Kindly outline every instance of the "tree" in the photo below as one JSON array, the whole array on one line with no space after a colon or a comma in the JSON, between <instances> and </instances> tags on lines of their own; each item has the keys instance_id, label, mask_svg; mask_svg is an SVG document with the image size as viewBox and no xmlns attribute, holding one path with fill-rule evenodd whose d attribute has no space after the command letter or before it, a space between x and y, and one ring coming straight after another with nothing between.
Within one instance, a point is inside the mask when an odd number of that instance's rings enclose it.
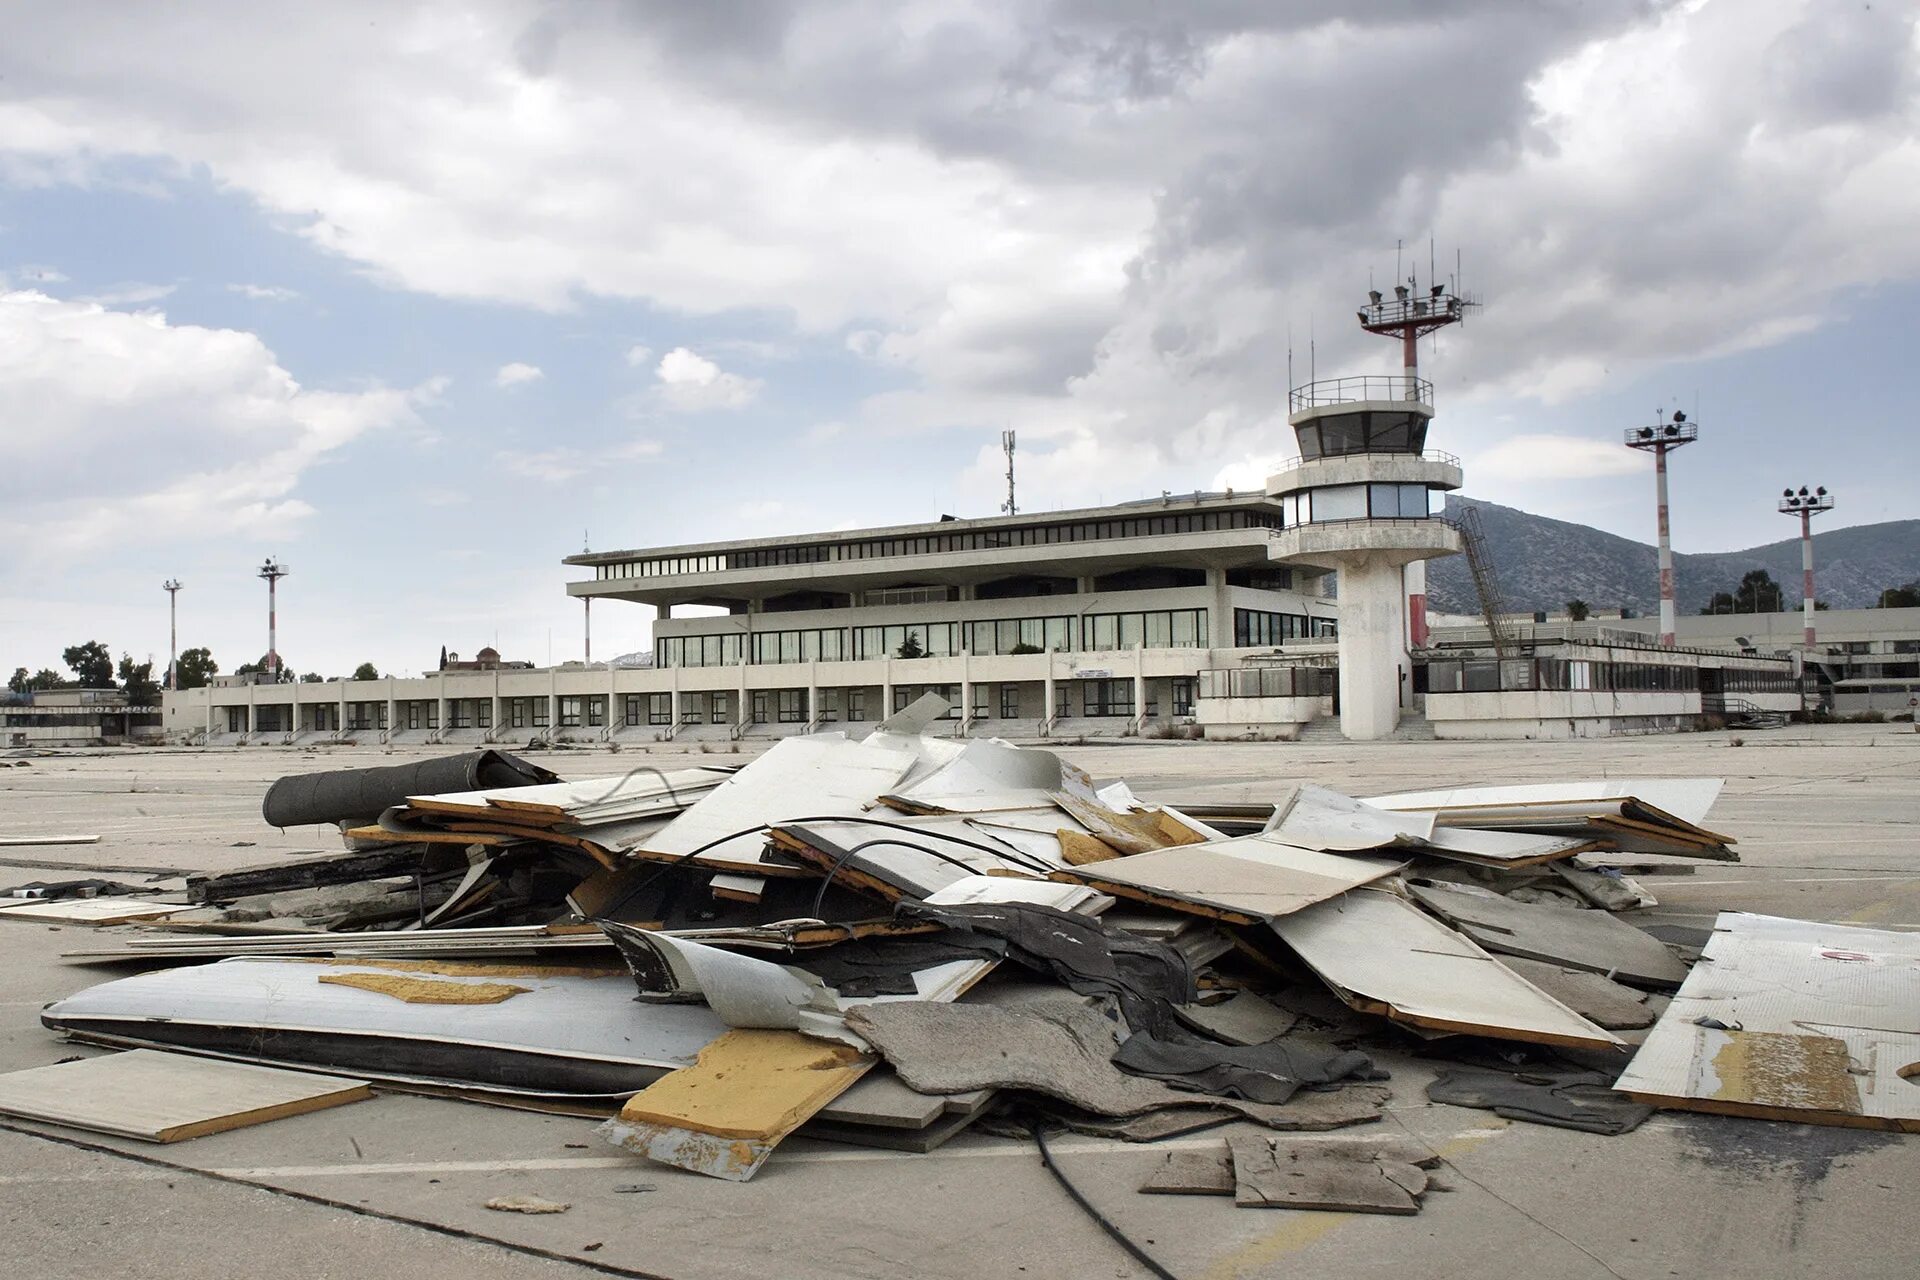
<instances>
[{"instance_id":1,"label":"tree","mask_svg":"<svg viewBox=\"0 0 1920 1280\"><path fill-rule=\"evenodd\" d=\"M135 664L129 655L123 654L119 664L118 674L129 704L135 706L157 706L161 699L161 691L158 683L152 679L152 661Z\"/></svg>"},{"instance_id":2,"label":"tree","mask_svg":"<svg viewBox=\"0 0 1920 1280\"><path fill-rule=\"evenodd\" d=\"M1565 602L1565 609L1570 621L1579 622L1587 620L1590 615L1590 607L1584 600L1574 599Z\"/></svg>"},{"instance_id":3,"label":"tree","mask_svg":"<svg viewBox=\"0 0 1920 1280\"><path fill-rule=\"evenodd\" d=\"M1909 608L1920 607L1920 579L1883 590L1876 607L1883 608Z\"/></svg>"},{"instance_id":4,"label":"tree","mask_svg":"<svg viewBox=\"0 0 1920 1280\"><path fill-rule=\"evenodd\" d=\"M69 647L63 651L63 661L74 671L80 686L87 688L111 688L114 680L114 663L107 646L97 640Z\"/></svg>"},{"instance_id":5,"label":"tree","mask_svg":"<svg viewBox=\"0 0 1920 1280\"><path fill-rule=\"evenodd\" d=\"M439 665L439 670L446 670L449 658L446 646L443 645L440 652Z\"/></svg>"},{"instance_id":6,"label":"tree","mask_svg":"<svg viewBox=\"0 0 1920 1280\"><path fill-rule=\"evenodd\" d=\"M1780 612L1785 611L1784 598L1781 588L1765 569L1754 569L1745 573L1735 593L1719 592L1715 594L1707 607L1701 610L1701 614Z\"/></svg>"},{"instance_id":7,"label":"tree","mask_svg":"<svg viewBox=\"0 0 1920 1280\"><path fill-rule=\"evenodd\" d=\"M380 674L374 664L370 662L362 662L354 671L351 678L355 680L376 680L380 678Z\"/></svg>"},{"instance_id":8,"label":"tree","mask_svg":"<svg viewBox=\"0 0 1920 1280\"><path fill-rule=\"evenodd\" d=\"M300 682L305 683L319 683L323 682L323 677L314 672L310 672L303 674L300 678Z\"/></svg>"},{"instance_id":9,"label":"tree","mask_svg":"<svg viewBox=\"0 0 1920 1280\"><path fill-rule=\"evenodd\" d=\"M9 691L17 694L28 692L30 676L27 668L21 667L16 669L9 681L8 686Z\"/></svg>"},{"instance_id":10,"label":"tree","mask_svg":"<svg viewBox=\"0 0 1920 1280\"><path fill-rule=\"evenodd\" d=\"M904 641L896 652L896 656L901 659L918 659L927 655L916 633L909 630Z\"/></svg>"},{"instance_id":11,"label":"tree","mask_svg":"<svg viewBox=\"0 0 1920 1280\"><path fill-rule=\"evenodd\" d=\"M207 647L195 647L182 652L176 660L175 675L175 687L182 690L205 687L220 669Z\"/></svg>"},{"instance_id":12,"label":"tree","mask_svg":"<svg viewBox=\"0 0 1920 1280\"><path fill-rule=\"evenodd\" d=\"M64 680L55 672L50 669L43 668L28 680L27 687L29 691L43 691L59 689L66 686L68 682Z\"/></svg>"}]
</instances>

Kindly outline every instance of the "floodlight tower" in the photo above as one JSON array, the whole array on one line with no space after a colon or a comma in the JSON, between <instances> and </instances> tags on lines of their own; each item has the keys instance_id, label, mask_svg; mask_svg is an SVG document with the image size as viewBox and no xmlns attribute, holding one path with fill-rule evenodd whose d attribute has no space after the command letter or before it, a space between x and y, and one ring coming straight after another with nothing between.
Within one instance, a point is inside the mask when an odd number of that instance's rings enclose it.
<instances>
[{"instance_id":1,"label":"floodlight tower","mask_svg":"<svg viewBox=\"0 0 1920 1280\"><path fill-rule=\"evenodd\" d=\"M1431 285L1425 297L1418 296L1417 280L1411 275L1406 285L1395 286L1393 301L1386 300L1379 290L1369 290L1369 305L1358 312L1361 327L1368 333L1397 338L1401 341L1403 374L1411 399L1414 388L1420 385L1418 370L1418 340L1447 326L1463 321L1469 302L1438 283ZM1428 639L1425 560L1410 561L1404 568L1408 640L1409 648L1425 648Z\"/></svg>"},{"instance_id":2,"label":"floodlight tower","mask_svg":"<svg viewBox=\"0 0 1920 1280\"><path fill-rule=\"evenodd\" d=\"M170 578L163 582L163 588L170 596L170 647L166 681L166 689L177 690L177 594L183 584L177 579Z\"/></svg>"},{"instance_id":3,"label":"floodlight tower","mask_svg":"<svg viewBox=\"0 0 1920 1280\"><path fill-rule=\"evenodd\" d=\"M1805 485L1796 490L1791 488L1785 489L1778 505L1779 512L1800 517L1803 575L1803 646L1810 654L1815 645L1815 587L1810 523L1812 516L1825 513L1834 507L1834 499L1823 486L1810 492Z\"/></svg>"},{"instance_id":4,"label":"floodlight tower","mask_svg":"<svg viewBox=\"0 0 1920 1280\"><path fill-rule=\"evenodd\" d=\"M1675 634L1674 577L1671 551L1667 467L1667 454L1671 450L1692 442L1698 438L1698 425L1688 422L1685 412L1675 410L1670 422L1657 422L1652 426L1630 429L1624 434L1627 447L1654 453L1656 467L1658 555L1660 602L1660 645L1672 648L1676 642Z\"/></svg>"},{"instance_id":5,"label":"floodlight tower","mask_svg":"<svg viewBox=\"0 0 1920 1280\"><path fill-rule=\"evenodd\" d=\"M277 581L290 573L290 568L268 556L256 575L267 582L269 593L269 645L264 663L271 681L277 683L280 678L280 660L277 650L277 627L276 594Z\"/></svg>"},{"instance_id":6,"label":"floodlight tower","mask_svg":"<svg viewBox=\"0 0 1920 1280\"><path fill-rule=\"evenodd\" d=\"M1463 318L1468 302L1440 284L1422 293L1412 278L1388 299L1375 290L1358 316L1363 330L1402 338L1404 373L1316 380L1291 390L1289 423L1295 430L1301 456L1267 480L1268 493L1283 502L1285 527L1273 533L1268 554L1276 561L1337 569L1339 609L1339 678L1341 731L1348 739L1379 739L1394 731L1413 675L1411 648L1425 646L1424 560L1461 551L1461 534L1433 511L1432 492L1457 490L1463 481L1457 457L1424 449L1433 410L1431 384L1417 376L1417 339Z\"/></svg>"}]
</instances>

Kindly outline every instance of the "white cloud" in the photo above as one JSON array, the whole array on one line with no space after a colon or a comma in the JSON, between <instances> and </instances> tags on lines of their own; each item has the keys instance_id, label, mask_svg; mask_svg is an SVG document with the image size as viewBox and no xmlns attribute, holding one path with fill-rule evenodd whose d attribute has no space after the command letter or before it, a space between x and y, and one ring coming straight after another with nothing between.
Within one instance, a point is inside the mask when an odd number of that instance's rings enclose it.
<instances>
[{"instance_id":1,"label":"white cloud","mask_svg":"<svg viewBox=\"0 0 1920 1280\"><path fill-rule=\"evenodd\" d=\"M1468 477L1475 483L1512 481L1577 480L1631 474L1648 469L1646 458L1615 441L1547 434L1516 435L1475 453L1464 461Z\"/></svg>"},{"instance_id":2,"label":"white cloud","mask_svg":"<svg viewBox=\"0 0 1920 1280\"><path fill-rule=\"evenodd\" d=\"M226 287L229 291L252 300L278 302L298 300L303 295L298 291L287 287L261 285L252 283L230 283Z\"/></svg>"},{"instance_id":3,"label":"white cloud","mask_svg":"<svg viewBox=\"0 0 1920 1280\"><path fill-rule=\"evenodd\" d=\"M642 344L634 344L628 348L624 356L625 362L629 367L641 367L648 363L653 353L652 348Z\"/></svg>"},{"instance_id":4,"label":"white cloud","mask_svg":"<svg viewBox=\"0 0 1920 1280\"><path fill-rule=\"evenodd\" d=\"M1920 149L1913 141L1920 59L1909 5L1821 5L1809 0L1593 0L1576 6L1465 0L1444 6L1195 5L1147 12L1136 5L971 6L943 0L879 7L853 0L767 6L749 23L726 6L531 6L512 0L469 0L459 15L345 0L261 28L238 23L201 39L160 6L138 6L104 29L77 6L38 6L0 48L0 174L38 183L112 182L129 157L205 172L383 283L427 293L561 310L585 297L634 299L683 315L750 311L838 341L899 379L853 420L862 428L973 427L1055 439L1085 472L1060 481L1136 491L1138 459L1260 458L1285 429L1284 343L1318 312L1321 371L1390 367L1385 346L1331 323L1375 266L1384 284L1395 241L1438 231L1466 251L1467 280L1493 304L1445 341L1438 371L1448 400L1495 393L1555 403L1662 364L1764 345L1825 322L1860 285L1920 277ZM671 408L738 407L759 385L717 368L727 349L704 339L690 378L659 378L651 402Z\"/></svg>"},{"instance_id":5,"label":"white cloud","mask_svg":"<svg viewBox=\"0 0 1920 1280\"><path fill-rule=\"evenodd\" d=\"M303 388L253 333L171 324L158 312L129 313L19 290L0 293L0 421L34 424L35 430L0 432L0 534L61 556L80 554L130 537L183 539L231 535L283 536L316 509L296 492L306 469L370 431L418 423L416 408L435 387L337 392Z\"/></svg>"},{"instance_id":6,"label":"white cloud","mask_svg":"<svg viewBox=\"0 0 1920 1280\"><path fill-rule=\"evenodd\" d=\"M671 408L683 411L699 411L740 408L753 401L762 387L762 381L724 371L715 363L684 347L677 347L662 357L656 369L659 397Z\"/></svg>"},{"instance_id":7,"label":"white cloud","mask_svg":"<svg viewBox=\"0 0 1920 1280\"><path fill-rule=\"evenodd\" d=\"M496 463L510 473L549 484L559 484L588 475L611 461L635 461L660 455L664 451L661 442L648 438L636 439L596 450L570 447L528 452L502 451L496 454Z\"/></svg>"},{"instance_id":8,"label":"white cloud","mask_svg":"<svg viewBox=\"0 0 1920 1280\"><path fill-rule=\"evenodd\" d=\"M175 293L177 286L130 282L78 297L76 301L107 306L137 305L161 300Z\"/></svg>"},{"instance_id":9,"label":"white cloud","mask_svg":"<svg viewBox=\"0 0 1920 1280\"><path fill-rule=\"evenodd\" d=\"M543 370L536 366L522 362L511 362L499 367L494 376L495 387L508 388L540 380L545 376Z\"/></svg>"}]
</instances>

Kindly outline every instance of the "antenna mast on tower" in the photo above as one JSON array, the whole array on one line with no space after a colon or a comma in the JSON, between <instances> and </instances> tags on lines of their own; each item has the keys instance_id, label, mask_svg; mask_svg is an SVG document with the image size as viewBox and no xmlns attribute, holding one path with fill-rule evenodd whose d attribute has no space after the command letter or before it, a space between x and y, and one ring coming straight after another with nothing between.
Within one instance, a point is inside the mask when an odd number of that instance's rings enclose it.
<instances>
[{"instance_id":1,"label":"antenna mast on tower","mask_svg":"<svg viewBox=\"0 0 1920 1280\"><path fill-rule=\"evenodd\" d=\"M1016 434L1014 430L1008 429L1001 432L1002 444L1006 459L1007 498L1001 509L1006 514L1010 516L1018 513L1015 488L1015 464Z\"/></svg>"}]
</instances>

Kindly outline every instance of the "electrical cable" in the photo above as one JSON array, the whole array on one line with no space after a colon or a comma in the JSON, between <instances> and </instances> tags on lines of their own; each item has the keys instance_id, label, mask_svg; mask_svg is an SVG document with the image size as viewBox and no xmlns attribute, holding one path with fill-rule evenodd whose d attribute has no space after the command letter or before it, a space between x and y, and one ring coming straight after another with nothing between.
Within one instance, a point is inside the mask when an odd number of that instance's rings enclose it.
<instances>
[{"instance_id":1,"label":"electrical cable","mask_svg":"<svg viewBox=\"0 0 1920 1280\"><path fill-rule=\"evenodd\" d=\"M1035 1141L1045 1167L1080 1208L1112 1239L1160 1280L1178 1280L1175 1276L1137 1245L1091 1203L1072 1183L1054 1161L1046 1143L1042 1124L1030 1124L1030 1132Z\"/></svg>"}]
</instances>

